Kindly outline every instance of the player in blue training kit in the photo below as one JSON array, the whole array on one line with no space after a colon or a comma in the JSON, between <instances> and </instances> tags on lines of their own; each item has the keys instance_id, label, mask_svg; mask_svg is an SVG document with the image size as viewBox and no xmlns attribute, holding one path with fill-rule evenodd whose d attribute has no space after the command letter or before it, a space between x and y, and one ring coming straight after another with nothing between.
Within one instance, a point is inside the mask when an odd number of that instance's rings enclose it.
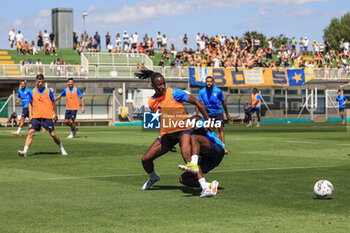
<instances>
[{"instance_id":1,"label":"player in blue training kit","mask_svg":"<svg viewBox=\"0 0 350 233\"><path fill-rule=\"evenodd\" d=\"M336 102L339 102L339 112L341 116L342 120L342 124L345 124L345 120L344 113L347 101L347 98L343 95L342 94L341 90L338 90L338 96L336 98Z\"/></svg>"},{"instance_id":2,"label":"player in blue training kit","mask_svg":"<svg viewBox=\"0 0 350 233\"><path fill-rule=\"evenodd\" d=\"M219 137L221 141L225 144L224 129L223 131L224 121L223 111L224 109L227 119L228 120L232 119L231 118L228 112L226 103L222 90L214 85L214 81L213 77L209 76L206 79L206 87L205 87L200 90L197 98L199 101L203 101L210 118L215 120L216 121L221 121L221 126L219 129ZM198 114L198 109L196 109L196 114ZM225 148L225 153L229 152Z\"/></svg>"},{"instance_id":3,"label":"player in blue training kit","mask_svg":"<svg viewBox=\"0 0 350 233\"><path fill-rule=\"evenodd\" d=\"M32 89L26 87L26 81L24 80L23 79L20 83L20 87L18 91L18 94L16 103L18 104L20 100L21 100L23 108L19 126L18 130L14 132L11 132L12 134L16 136L20 136L20 133L23 126L26 118L29 118L29 114L28 107Z\"/></svg>"},{"instance_id":4,"label":"player in blue training kit","mask_svg":"<svg viewBox=\"0 0 350 233\"><path fill-rule=\"evenodd\" d=\"M203 127L199 128L194 128L194 134L191 138L191 150L192 154L191 159L191 163L198 166L198 170L187 169L187 165L179 165L179 169L186 171L180 177L180 183L188 186L195 187L201 187L202 189L201 198L213 196L217 194L219 182L215 180L210 183L206 181L203 175L207 173L219 165L223 159L225 152L225 147L221 140L217 138L215 132L209 131ZM204 122L204 118L200 118L198 115L191 117L197 120Z\"/></svg>"}]
</instances>

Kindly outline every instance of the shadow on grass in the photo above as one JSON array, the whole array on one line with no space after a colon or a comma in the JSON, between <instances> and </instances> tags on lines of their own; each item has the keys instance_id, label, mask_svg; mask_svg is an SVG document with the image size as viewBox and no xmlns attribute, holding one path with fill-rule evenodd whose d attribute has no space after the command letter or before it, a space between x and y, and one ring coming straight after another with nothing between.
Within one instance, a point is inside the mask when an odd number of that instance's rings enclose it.
<instances>
[{"instance_id":1,"label":"shadow on grass","mask_svg":"<svg viewBox=\"0 0 350 233\"><path fill-rule=\"evenodd\" d=\"M36 152L34 153L29 155L29 156L44 155L53 155L62 154L59 152Z\"/></svg>"},{"instance_id":2,"label":"shadow on grass","mask_svg":"<svg viewBox=\"0 0 350 233\"><path fill-rule=\"evenodd\" d=\"M163 185L165 186L155 185L157 186L152 186L152 189L150 190L181 190L185 195L184 195L185 197L198 196L201 194L201 188L197 187L193 187L178 185L179 186L171 185ZM223 190L225 188L221 187L218 187L219 190Z\"/></svg>"}]
</instances>

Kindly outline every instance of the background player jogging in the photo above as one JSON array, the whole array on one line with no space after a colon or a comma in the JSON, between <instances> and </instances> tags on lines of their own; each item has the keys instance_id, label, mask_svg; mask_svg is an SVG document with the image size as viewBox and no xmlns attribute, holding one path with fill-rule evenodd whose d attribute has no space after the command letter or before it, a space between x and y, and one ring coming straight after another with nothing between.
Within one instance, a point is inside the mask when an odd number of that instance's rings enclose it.
<instances>
[{"instance_id":1,"label":"background player jogging","mask_svg":"<svg viewBox=\"0 0 350 233\"><path fill-rule=\"evenodd\" d=\"M29 103L29 121L30 119L29 132L25 144L23 151L18 151L18 155L26 157L29 148L32 142L33 137L36 131L40 131L42 127L48 131L55 142L59 147L62 155L68 155L64 148L59 138L56 134L54 130L54 124L53 120L56 121L58 120L56 104L54 102L54 97L52 92L49 88L44 86L44 77L41 73L36 76L36 88L34 88L30 96ZM54 111L55 116L52 115Z\"/></svg>"},{"instance_id":2,"label":"background player jogging","mask_svg":"<svg viewBox=\"0 0 350 233\"><path fill-rule=\"evenodd\" d=\"M65 119L65 123L71 128L71 132L69 136L66 138L74 138L78 130L79 129L75 127L75 121L77 112L80 108L80 104L79 99L81 99L82 109L82 113L86 112L85 111L85 108L83 96L78 88L74 86L74 83L73 78L69 78L68 81L68 87L64 89L60 95L55 99L55 102L63 97L66 97L66 106Z\"/></svg>"},{"instance_id":3,"label":"background player jogging","mask_svg":"<svg viewBox=\"0 0 350 233\"><path fill-rule=\"evenodd\" d=\"M152 112L160 112L163 116L168 115L177 115L174 120L178 121L187 119L187 112L182 102L187 102L196 106L207 121L209 117L203 104L194 97L185 93L184 91L176 88L167 88L165 80L162 74L146 69L134 74L141 79L150 79L155 93L149 100L148 103ZM155 172L153 160L163 155L172 150L177 143L180 143L182 158L189 163L191 159L191 140L192 130L191 126L187 127L171 126L173 127L166 128L161 126L160 131L160 135L150 146L142 157L142 164L144 169L150 177L142 187L143 190L148 190L156 182L160 180L159 175Z\"/></svg>"},{"instance_id":4,"label":"background player jogging","mask_svg":"<svg viewBox=\"0 0 350 233\"><path fill-rule=\"evenodd\" d=\"M22 113L18 130L14 132L11 132L12 134L16 136L20 136L20 133L24 124L25 119L28 118L29 118L29 109L28 111L29 100L31 95L32 89L26 87L26 81L24 80L23 79L20 83L20 87L18 91L18 94L16 102L18 104L21 99L22 105Z\"/></svg>"},{"instance_id":5,"label":"background player jogging","mask_svg":"<svg viewBox=\"0 0 350 233\"><path fill-rule=\"evenodd\" d=\"M213 77L209 76L207 77L206 78L206 87L202 88L199 92L197 98L199 101L203 101L210 118L215 119L215 121L221 121L221 126L222 127L218 128L219 132L219 137L221 141L225 144L225 138L223 126L224 126L224 122L223 109L224 109L227 119L228 120L232 119L231 118L229 114L222 90L214 85L214 81ZM196 113L198 116L198 109L196 109ZM225 152L227 153L228 152L225 148Z\"/></svg>"},{"instance_id":6,"label":"background player jogging","mask_svg":"<svg viewBox=\"0 0 350 233\"><path fill-rule=\"evenodd\" d=\"M344 114L347 101L347 99L343 94L342 96L342 91L340 90L338 90L338 96L336 98L336 102L339 102L339 112L341 116L342 120L342 124L345 124L345 119Z\"/></svg>"},{"instance_id":7,"label":"background player jogging","mask_svg":"<svg viewBox=\"0 0 350 233\"><path fill-rule=\"evenodd\" d=\"M260 127L260 112L261 106L260 102L261 98L260 94L258 92L257 88L254 88L253 90L253 94L251 96L251 109L249 113L249 125L248 123L247 127L252 127L252 114L255 112L257 115L258 121L256 127Z\"/></svg>"}]
</instances>

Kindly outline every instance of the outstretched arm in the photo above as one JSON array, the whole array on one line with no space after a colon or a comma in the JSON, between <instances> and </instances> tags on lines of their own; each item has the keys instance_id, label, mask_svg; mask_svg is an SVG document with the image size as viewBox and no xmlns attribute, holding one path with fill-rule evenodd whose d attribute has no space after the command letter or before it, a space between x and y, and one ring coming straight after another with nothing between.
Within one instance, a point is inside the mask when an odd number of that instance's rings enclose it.
<instances>
[{"instance_id":1,"label":"outstretched arm","mask_svg":"<svg viewBox=\"0 0 350 233\"><path fill-rule=\"evenodd\" d=\"M52 101L53 105L54 117L53 121L54 120L55 123L58 119L57 110L57 109L56 105L54 101Z\"/></svg>"},{"instance_id":2,"label":"outstretched arm","mask_svg":"<svg viewBox=\"0 0 350 233\"><path fill-rule=\"evenodd\" d=\"M82 111L83 114L85 111L85 106L83 97L81 97Z\"/></svg>"},{"instance_id":3,"label":"outstretched arm","mask_svg":"<svg viewBox=\"0 0 350 233\"><path fill-rule=\"evenodd\" d=\"M222 101L222 105L224 109L226 116L227 120L230 120L231 118L228 111L226 101L224 101L226 100Z\"/></svg>"},{"instance_id":4,"label":"outstretched arm","mask_svg":"<svg viewBox=\"0 0 350 233\"><path fill-rule=\"evenodd\" d=\"M195 105L196 109L198 108L198 109L202 114L206 121L207 120L209 119L209 116L204 105L197 99L191 95L188 95L188 103Z\"/></svg>"},{"instance_id":5,"label":"outstretched arm","mask_svg":"<svg viewBox=\"0 0 350 233\"><path fill-rule=\"evenodd\" d=\"M62 95L60 95L53 101L55 102L61 99L62 97Z\"/></svg>"}]
</instances>

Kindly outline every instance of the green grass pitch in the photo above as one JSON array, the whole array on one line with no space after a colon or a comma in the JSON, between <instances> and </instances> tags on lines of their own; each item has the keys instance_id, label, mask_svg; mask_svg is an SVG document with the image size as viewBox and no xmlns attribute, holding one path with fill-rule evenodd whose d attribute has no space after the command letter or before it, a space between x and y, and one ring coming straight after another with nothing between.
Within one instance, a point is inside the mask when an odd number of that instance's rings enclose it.
<instances>
[{"instance_id":1,"label":"green grass pitch","mask_svg":"<svg viewBox=\"0 0 350 233\"><path fill-rule=\"evenodd\" d=\"M89 232L240 232L272 233L299 232L318 232L336 233L349 232L350 226L350 135L338 124L310 124L264 125L260 128L246 128L242 125L226 125L226 144L230 152L224 159L221 165L205 176L210 181L214 179L220 181L219 192L214 198L199 199L200 190L183 186L178 181L178 176L182 173L176 167L183 162L179 152L167 154L155 161L156 170L162 178L149 192L140 190L147 177L141 165L141 156L157 136L156 132L143 131L138 127L80 127L76 139L65 139L69 132L68 127L57 127L56 130L69 154L66 158L58 154L59 150L47 133L36 133L27 158L17 156L17 150L22 150L27 132L26 127L21 137L15 137L10 134L12 128L0 128L0 233L25 232L62 232L66 233ZM313 185L319 179L329 179L336 188L331 200L319 200L314 198Z\"/></svg>"}]
</instances>

